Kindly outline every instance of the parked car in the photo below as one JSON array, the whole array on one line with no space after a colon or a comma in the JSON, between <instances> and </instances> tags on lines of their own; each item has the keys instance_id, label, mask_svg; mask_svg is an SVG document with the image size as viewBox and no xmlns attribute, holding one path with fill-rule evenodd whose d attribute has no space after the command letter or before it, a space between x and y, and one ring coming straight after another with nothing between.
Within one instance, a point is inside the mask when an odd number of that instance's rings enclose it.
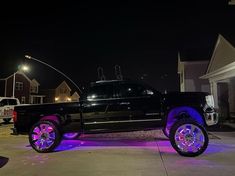
<instances>
[{"instance_id":1,"label":"parked car","mask_svg":"<svg viewBox=\"0 0 235 176\"><path fill-rule=\"evenodd\" d=\"M124 81L114 80L112 81L99 81L91 84L89 90L81 96L81 102L57 103L38 105L16 106L14 110L14 133L17 134L27 132L29 135L29 141L32 147L38 152L51 152L58 146L61 140L61 135L70 133L70 137L75 137L80 134L85 133L94 133L122 131L141 130L162 129L164 133L170 140L173 147L180 155L187 156L195 156L199 155L205 151L208 145L208 136L205 127L209 125L215 125L218 121L218 117L213 107L213 97L207 93L197 92L162 94L150 86L140 82L132 81Z\"/></svg>"},{"instance_id":2,"label":"parked car","mask_svg":"<svg viewBox=\"0 0 235 176\"><path fill-rule=\"evenodd\" d=\"M0 119L4 119L2 120L6 123L9 123L13 117L13 111L15 106L20 104L19 100L17 98L5 97L0 97Z\"/></svg>"}]
</instances>

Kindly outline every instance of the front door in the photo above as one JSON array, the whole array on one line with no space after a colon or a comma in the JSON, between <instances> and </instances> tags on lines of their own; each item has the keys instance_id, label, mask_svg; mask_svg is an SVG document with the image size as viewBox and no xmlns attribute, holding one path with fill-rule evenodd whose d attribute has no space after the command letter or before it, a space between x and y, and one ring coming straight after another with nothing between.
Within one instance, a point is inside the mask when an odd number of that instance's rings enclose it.
<instances>
[{"instance_id":1,"label":"front door","mask_svg":"<svg viewBox=\"0 0 235 176\"><path fill-rule=\"evenodd\" d=\"M89 91L87 95L83 98L82 103L82 117L84 125L84 129L86 132L99 131L105 131L109 129L109 125L108 120L109 122L108 116L108 112L111 99L112 101L113 95L113 85L111 84L96 84L98 85L91 86Z\"/></svg>"},{"instance_id":2,"label":"front door","mask_svg":"<svg viewBox=\"0 0 235 176\"><path fill-rule=\"evenodd\" d=\"M142 129L155 128L162 125L163 122L161 116L161 100L160 93L154 90L146 85L144 85L136 83L121 83L119 86L118 90L119 102L120 106L123 110L127 110L126 114L129 118L129 124L127 127L130 129Z\"/></svg>"}]
</instances>

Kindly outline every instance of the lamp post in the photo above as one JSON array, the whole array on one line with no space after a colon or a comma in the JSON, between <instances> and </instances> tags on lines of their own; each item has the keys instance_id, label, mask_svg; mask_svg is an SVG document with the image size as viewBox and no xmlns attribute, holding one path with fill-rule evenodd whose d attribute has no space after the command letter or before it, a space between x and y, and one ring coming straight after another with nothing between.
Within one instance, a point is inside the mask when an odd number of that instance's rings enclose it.
<instances>
[{"instance_id":1,"label":"lamp post","mask_svg":"<svg viewBox=\"0 0 235 176\"><path fill-rule=\"evenodd\" d=\"M13 84L12 93L12 97L15 98L15 82L16 72L14 72L13 77Z\"/></svg>"},{"instance_id":2,"label":"lamp post","mask_svg":"<svg viewBox=\"0 0 235 176\"><path fill-rule=\"evenodd\" d=\"M73 81L65 74L61 71L50 65L49 64L42 61L31 56L27 55L25 55L25 58L36 61L51 68L59 73L69 80L79 91L81 94L82 92L80 88L79 88L77 84Z\"/></svg>"},{"instance_id":3,"label":"lamp post","mask_svg":"<svg viewBox=\"0 0 235 176\"><path fill-rule=\"evenodd\" d=\"M15 73L14 71L13 78L13 82L12 93L12 97L15 98L15 88L16 74L19 70L25 72L29 70L29 67L26 65L20 65L17 71Z\"/></svg>"}]
</instances>

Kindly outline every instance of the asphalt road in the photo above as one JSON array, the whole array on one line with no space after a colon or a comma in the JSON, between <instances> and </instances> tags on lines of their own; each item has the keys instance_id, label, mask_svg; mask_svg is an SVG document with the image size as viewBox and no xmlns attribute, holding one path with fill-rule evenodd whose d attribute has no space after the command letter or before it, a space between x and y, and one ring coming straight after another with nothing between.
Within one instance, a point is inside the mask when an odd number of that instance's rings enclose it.
<instances>
[{"instance_id":1,"label":"asphalt road","mask_svg":"<svg viewBox=\"0 0 235 176\"><path fill-rule=\"evenodd\" d=\"M79 176L150 176L189 176L208 175L219 176L223 175L230 176L235 176L235 131L223 132L221 129L220 132L210 132L210 143L208 148L205 153L197 157L192 158L180 156L174 151L169 142L160 131L155 130L151 131L144 131L120 133L114 133L91 135L84 135L76 140L63 140L54 153L40 154L34 151L29 145L27 136L23 135L14 136L10 135L12 124L8 125L0 123L0 176L40 176L44 175L57 176L63 175L70 176L78 175Z\"/></svg>"}]
</instances>

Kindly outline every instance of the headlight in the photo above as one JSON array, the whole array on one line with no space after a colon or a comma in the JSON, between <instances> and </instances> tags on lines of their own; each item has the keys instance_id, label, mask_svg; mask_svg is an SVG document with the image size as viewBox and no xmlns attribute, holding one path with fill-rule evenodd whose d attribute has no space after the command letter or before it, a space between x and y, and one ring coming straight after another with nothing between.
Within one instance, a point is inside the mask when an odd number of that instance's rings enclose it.
<instances>
[{"instance_id":1,"label":"headlight","mask_svg":"<svg viewBox=\"0 0 235 176\"><path fill-rule=\"evenodd\" d=\"M208 106L214 108L214 100L213 95L209 95L204 98L206 98L206 102Z\"/></svg>"}]
</instances>

